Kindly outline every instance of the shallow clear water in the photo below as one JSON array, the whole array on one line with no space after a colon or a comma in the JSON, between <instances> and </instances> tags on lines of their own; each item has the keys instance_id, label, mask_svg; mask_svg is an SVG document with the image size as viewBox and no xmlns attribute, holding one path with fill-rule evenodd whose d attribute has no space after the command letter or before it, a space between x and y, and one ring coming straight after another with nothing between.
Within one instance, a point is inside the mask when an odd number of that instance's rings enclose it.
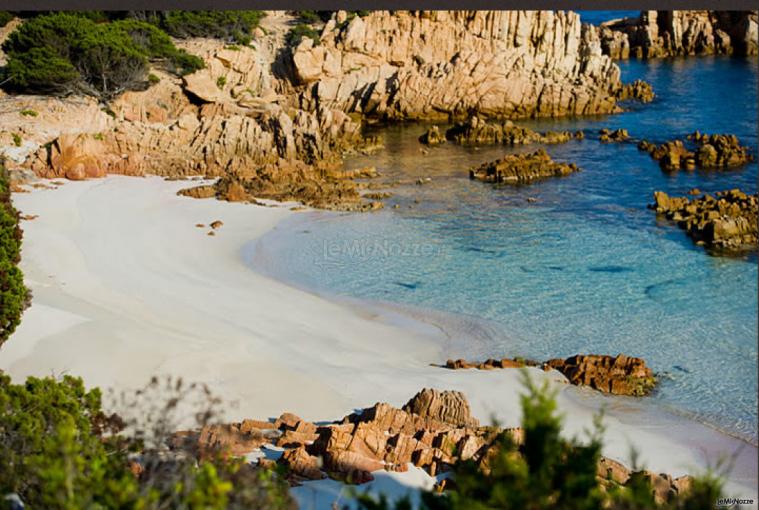
<instances>
[{"instance_id":1,"label":"shallow clear water","mask_svg":"<svg viewBox=\"0 0 759 510\"><path fill-rule=\"evenodd\" d=\"M695 186L706 192L738 187L753 194L757 187L756 163L731 171L663 173L648 155L637 150L635 144L600 144L595 131L601 127L625 127L633 137L659 141L684 136L693 131L734 133L757 154L757 62L743 59L705 58L622 63L624 81L642 78L652 83L658 98L649 105L631 105L629 112L607 117L528 123L537 129L586 129L587 139L545 148L555 159L575 162L582 170L579 174L522 187L496 187L467 179L467 168L512 151L503 147L466 148L448 144L422 155L417 138L425 126L407 125L380 129L387 146L381 153L348 160L347 168L374 164L385 180L413 181L420 177L432 177L430 184L395 186L383 212L371 214L341 214L318 212L300 214L265 237L257 247L255 265L280 278L320 291L365 299L412 305L480 318L489 326L455 339L446 346L446 356L474 358L516 356L544 359L582 353L623 353L645 358L655 371L669 373L649 402L682 412L755 442L757 437L757 257L715 258L694 245L678 227L658 220L646 207L656 189L680 196Z\"/></svg>"}]
</instances>

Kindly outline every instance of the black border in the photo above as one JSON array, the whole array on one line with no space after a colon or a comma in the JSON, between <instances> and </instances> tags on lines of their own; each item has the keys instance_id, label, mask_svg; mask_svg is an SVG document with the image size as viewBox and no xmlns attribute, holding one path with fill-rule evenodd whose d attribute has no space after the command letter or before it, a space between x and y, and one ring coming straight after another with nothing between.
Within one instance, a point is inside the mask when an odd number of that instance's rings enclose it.
<instances>
[{"instance_id":1,"label":"black border","mask_svg":"<svg viewBox=\"0 0 759 510\"><path fill-rule=\"evenodd\" d=\"M464 8L471 10L509 10L516 9L539 10L672 10L695 9L734 10L757 10L759 6L755 0L619 0L615 1L603 0L439 0L381 0L377 1L357 0L349 2L337 0L292 0L286 1L254 0L131 0L127 2L115 0L0 0L0 10L156 10L179 9L193 10L208 9L255 9L278 10L322 9L329 10L345 9L394 10L401 9L420 10L456 10Z\"/></svg>"}]
</instances>

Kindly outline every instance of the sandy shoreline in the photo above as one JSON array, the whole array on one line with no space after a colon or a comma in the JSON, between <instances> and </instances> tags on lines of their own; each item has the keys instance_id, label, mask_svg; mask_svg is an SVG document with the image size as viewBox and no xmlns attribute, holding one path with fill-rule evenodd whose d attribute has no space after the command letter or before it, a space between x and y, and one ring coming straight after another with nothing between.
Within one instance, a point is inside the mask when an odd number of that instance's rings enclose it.
<instances>
[{"instance_id":1,"label":"sandy shoreline","mask_svg":"<svg viewBox=\"0 0 759 510\"><path fill-rule=\"evenodd\" d=\"M26 376L67 373L82 376L88 385L123 388L141 387L153 375L171 374L208 384L216 394L237 405L228 412L228 419L271 417L289 410L311 420L332 420L381 400L399 406L422 387L461 390L467 395L475 415L485 422L493 415L506 426L518 424L518 371L446 371L430 367L428 362L441 359L434 326L406 328L300 290L251 271L242 259L242 248L294 213L287 207L261 207L179 197L174 193L189 183L113 176L99 180L67 183L59 188L14 195L14 202L23 214L40 215L36 220L23 222L25 234L21 265L34 297L19 329L0 350L0 367L19 381ZM568 433L579 435L590 423L599 402L611 403L611 412L606 419L606 455L628 463L631 443L641 452L640 460L648 469L677 475L702 470L740 448L727 489L731 495L757 500L757 447L687 420L650 421L610 399L586 398L574 388L565 388L558 397ZM212 238L194 224L221 220L225 223ZM533 377L557 378L534 369Z\"/></svg>"}]
</instances>

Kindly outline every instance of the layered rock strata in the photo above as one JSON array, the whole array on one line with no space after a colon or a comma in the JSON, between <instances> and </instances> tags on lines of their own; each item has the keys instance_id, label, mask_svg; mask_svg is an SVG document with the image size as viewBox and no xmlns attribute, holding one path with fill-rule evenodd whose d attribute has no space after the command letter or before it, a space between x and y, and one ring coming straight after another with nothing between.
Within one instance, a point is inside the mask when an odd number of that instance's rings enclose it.
<instances>
[{"instance_id":1,"label":"layered rock strata","mask_svg":"<svg viewBox=\"0 0 759 510\"><path fill-rule=\"evenodd\" d=\"M617 111L615 92L621 87L619 70L601 51L599 36L589 25L583 26L578 15L571 12L532 11L375 11L366 16L347 19L344 11L327 23L317 44L306 37L293 52L292 63L294 78L301 88L299 106L310 111L323 107L388 119L427 119L464 117L475 110L485 116L517 118L596 114Z\"/></svg>"},{"instance_id":2,"label":"layered rock strata","mask_svg":"<svg viewBox=\"0 0 759 510\"><path fill-rule=\"evenodd\" d=\"M759 50L759 16L757 11L642 11L639 17L611 21L601 25L598 29L603 53L614 59L641 58L656 58L682 56L723 54L728 55L756 55Z\"/></svg>"},{"instance_id":3,"label":"layered rock strata","mask_svg":"<svg viewBox=\"0 0 759 510\"><path fill-rule=\"evenodd\" d=\"M541 179L566 176L580 170L575 164L555 162L542 148L531 153L519 154L511 154L495 161L486 163L469 171L470 178L498 184L502 183L513 184L528 184Z\"/></svg>"},{"instance_id":4,"label":"layered rock strata","mask_svg":"<svg viewBox=\"0 0 759 510\"><path fill-rule=\"evenodd\" d=\"M759 210L757 194L748 195L737 189L727 191L719 192L715 196L705 195L699 198L672 197L661 191L654 192L654 203L650 207L671 221L675 222L698 244L704 246L714 254L737 254L756 249L759 244Z\"/></svg>"}]
</instances>

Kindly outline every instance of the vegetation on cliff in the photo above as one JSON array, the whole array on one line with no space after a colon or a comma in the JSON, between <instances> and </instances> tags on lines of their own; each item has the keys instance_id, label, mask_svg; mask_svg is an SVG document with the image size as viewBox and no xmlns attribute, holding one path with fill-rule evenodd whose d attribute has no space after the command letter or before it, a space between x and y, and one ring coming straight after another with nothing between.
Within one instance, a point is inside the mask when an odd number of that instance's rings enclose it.
<instances>
[{"instance_id":1,"label":"vegetation on cliff","mask_svg":"<svg viewBox=\"0 0 759 510\"><path fill-rule=\"evenodd\" d=\"M10 185L7 172L0 160L0 346L13 332L18 325L23 311L28 303L28 292L24 285L22 272L19 267L22 231L19 225L19 215L11 203Z\"/></svg>"},{"instance_id":2,"label":"vegetation on cliff","mask_svg":"<svg viewBox=\"0 0 759 510\"><path fill-rule=\"evenodd\" d=\"M172 11L135 11L132 15L154 24L170 35L177 38L202 37L209 37L227 40L241 44L248 44L251 40L251 33L259 24L265 13L258 10L241 10L237 11L227 10L196 11L182 10Z\"/></svg>"},{"instance_id":3,"label":"vegetation on cliff","mask_svg":"<svg viewBox=\"0 0 759 510\"><path fill-rule=\"evenodd\" d=\"M2 48L7 55L8 61L5 71L5 87L16 92L62 95L77 93L91 95L107 100L127 90L139 90L147 87L149 63L164 65L169 71L182 75L203 67L202 60L176 48L167 34L149 23L131 18L107 22L96 22L88 17L65 13L55 13L31 18L22 24L8 38Z\"/></svg>"}]
</instances>

